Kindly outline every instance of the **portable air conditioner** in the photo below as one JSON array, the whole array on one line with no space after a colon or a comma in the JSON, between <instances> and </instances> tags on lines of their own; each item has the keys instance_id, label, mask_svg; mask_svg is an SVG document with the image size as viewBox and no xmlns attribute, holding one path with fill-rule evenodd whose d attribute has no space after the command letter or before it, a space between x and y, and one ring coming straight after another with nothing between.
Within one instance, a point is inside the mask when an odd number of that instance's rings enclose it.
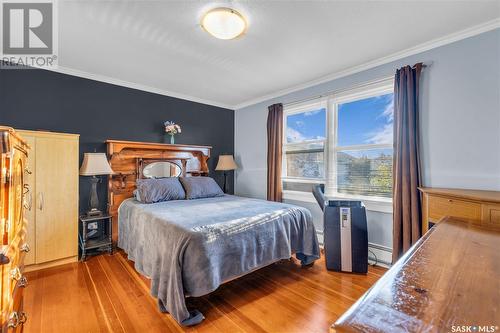
<instances>
[{"instance_id":1,"label":"portable air conditioner","mask_svg":"<svg viewBox=\"0 0 500 333\"><path fill-rule=\"evenodd\" d=\"M368 267L368 239L367 230L366 209L361 201L329 200L324 199L324 186L318 186L313 191L313 193L324 212L324 249L327 269L337 271L360 273L367 273Z\"/></svg>"}]
</instances>

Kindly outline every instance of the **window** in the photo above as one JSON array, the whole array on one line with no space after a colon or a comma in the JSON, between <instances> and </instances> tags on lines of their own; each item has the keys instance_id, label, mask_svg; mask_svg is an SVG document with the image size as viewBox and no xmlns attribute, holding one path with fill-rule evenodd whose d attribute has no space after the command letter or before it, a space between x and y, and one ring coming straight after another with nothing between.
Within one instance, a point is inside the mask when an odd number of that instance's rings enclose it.
<instances>
[{"instance_id":1,"label":"window","mask_svg":"<svg viewBox=\"0 0 500 333\"><path fill-rule=\"evenodd\" d=\"M393 120L393 80L390 79L329 96L328 100L318 101L303 105L285 107L285 127L283 170L283 190L310 192L314 183L325 183L329 191L333 196L371 199L375 201L388 201L392 196Z\"/></svg>"},{"instance_id":2,"label":"window","mask_svg":"<svg viewBox=\"0 0 500 333\"><path fill-rule=\"evenodd\" d=\"M289 190L310 192L314 183L324 182L325 175L325 160L324 151L326 136L326 101L299 105L285 109L284 123L283 170L283 185L285 190Z\"/></svg>"},{"instance_id":3,"label":"window","mask_svg":"<svg viewBox=\"0 0 500 333\"><path fill-rule=\"evenodd\" d=\"M339 194L391 198L392 194L393 122L393 99L392 84L363 94L349 95L332 100L331 105L336 115L337 123L332 132L335 155L330 157L336 171L336 190Z\"/></svg>"}]
</instances>

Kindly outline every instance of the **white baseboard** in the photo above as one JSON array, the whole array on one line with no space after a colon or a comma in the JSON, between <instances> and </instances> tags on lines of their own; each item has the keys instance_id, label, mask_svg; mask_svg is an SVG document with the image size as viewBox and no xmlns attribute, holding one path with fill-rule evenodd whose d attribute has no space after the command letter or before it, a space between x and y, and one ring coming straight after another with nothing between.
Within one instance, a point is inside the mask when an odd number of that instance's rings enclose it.
<instances>
[{"instance_id":1,"label":"white baseboard","mask_svg":"<svg viewBox=\"0 0 500 333\"><path fill-rule=\"evenodd\" d=\"M392 249L388 247L381 245L373 243L369 243L368 246L369 251L368 258L369 264L375 264L382 267L390 268L392 261ZM317 234L321 249L324 245L324 234L322 230L317 230Z\"/></svg>"},{"instance_id":2,"label":"white baseboard","mask_svg":"<svg viewBox=\"0 0 500 333\"><path fill-rule=\"evenodd\" d=\"M390 267L392 263L392 249L385 246L379 245L380 244L369 243L369 256L368 254L369 263L372 264L376 263L376 265L388 268L390 268Z\"/></svg>"}]
</instances>

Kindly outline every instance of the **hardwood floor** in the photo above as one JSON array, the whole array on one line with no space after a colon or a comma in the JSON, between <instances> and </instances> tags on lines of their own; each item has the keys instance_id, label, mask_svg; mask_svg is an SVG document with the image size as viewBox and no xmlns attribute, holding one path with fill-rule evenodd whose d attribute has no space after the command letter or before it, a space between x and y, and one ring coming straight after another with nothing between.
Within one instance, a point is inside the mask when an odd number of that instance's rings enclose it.
<instances>
[{"instance_id":1,"label":"hardwood floor","mask_svg":"<svg viewBox=\"0 0 500 333\"><path fill-rule=\"evenodd\" d=\"M367 276L326 271L323 258L312 267L303 269L295 260L280 262L223 285L218 290L207 296L188 299L188 307L199 309L206 317L205 321L195 327L181 327L167 314L163 314L158 311L156 300L149 295L149 281L134 270L132 262L127 260L123 251L111 255L103 255L92 258L84 263L75 263L28 273L29 284L25 292L25 307L28 317L24 332L216 332L328 332L329 326L373 284L387 270L379 267L370 267Z\"/></svg>"}]
</instances>

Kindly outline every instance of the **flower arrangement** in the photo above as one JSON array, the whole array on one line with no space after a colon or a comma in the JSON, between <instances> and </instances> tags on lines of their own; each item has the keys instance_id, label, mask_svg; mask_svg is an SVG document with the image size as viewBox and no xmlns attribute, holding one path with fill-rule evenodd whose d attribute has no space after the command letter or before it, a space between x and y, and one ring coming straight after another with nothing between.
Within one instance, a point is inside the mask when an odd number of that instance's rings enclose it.
<instances>
[{"instance_id":1,"label":"flower arrangement","mask_svg":"<svg viewBox=\"0 0 500 333\"><path fill-rule=\"evenodd\" d=\"M165 131L171 137L170 140L171 144L174 144L174 136L179 133L181 133L181 129L180 125L176 124L172 121L166 121L165 123L164 121Z\"/></svg>"}]
</instances>

